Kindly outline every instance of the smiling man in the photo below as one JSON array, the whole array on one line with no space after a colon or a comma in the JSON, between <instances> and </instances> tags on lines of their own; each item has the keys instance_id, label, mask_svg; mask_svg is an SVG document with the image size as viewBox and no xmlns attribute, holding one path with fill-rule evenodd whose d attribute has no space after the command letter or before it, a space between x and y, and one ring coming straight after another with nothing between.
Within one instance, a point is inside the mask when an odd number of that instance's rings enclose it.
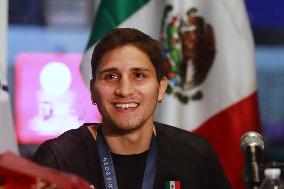
<instances>
[{"instance_id":1,"label":"smiling man","mask_svg":"<svg viewBox=\"0 0 284 189\"><path fill-rule=\"evenodd\" d=\"M154 112L158 103L162 103L167 86L167 80L163 71L163 58L158 42L147 35L135 29L127 28L121 28L110 31L95 47L92 58L92 79L90 83L92 102L96 104L102 116L102 123L85 124L79 128L66 132L57 138L48 141L42 144L37 151L34 158L37 163L64 171L74 173L84 178L98 189L149 189L154 188L161 189L165 188L200 189L226 189L230 187L215 153L206 140L190 132L160 123L154 122Z\"/></svg>"}]
</instances>

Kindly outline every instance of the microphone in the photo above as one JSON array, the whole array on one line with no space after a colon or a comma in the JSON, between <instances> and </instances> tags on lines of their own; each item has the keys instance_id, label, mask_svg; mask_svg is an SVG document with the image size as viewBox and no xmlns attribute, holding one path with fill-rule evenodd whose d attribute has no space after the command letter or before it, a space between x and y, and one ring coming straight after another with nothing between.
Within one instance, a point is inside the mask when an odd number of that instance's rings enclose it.
<instances>
[{"instance_id":1,"label":"microphone","mask_svg":"<svg viewBox=\"0 0 284 189\"><path fill-rule=\"evenodd\" d=\"M256 132L251 131L246 133L241 137L240 142L240 146L243 152L245 161L245 180L248 189L258 189L261 183L262 179L263 160L263 153L264 145L263 138L260 134Z\"/></svg>"}]
</instances>

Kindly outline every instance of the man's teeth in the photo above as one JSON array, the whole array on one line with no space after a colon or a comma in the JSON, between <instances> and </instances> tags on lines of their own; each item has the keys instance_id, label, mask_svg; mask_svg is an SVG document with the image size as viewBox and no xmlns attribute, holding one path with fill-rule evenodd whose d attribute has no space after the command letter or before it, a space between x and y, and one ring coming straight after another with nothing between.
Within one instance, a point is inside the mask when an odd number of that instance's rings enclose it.
<instances>
[{"instance_id":1,"label":"man's teeth","mask_svg":"<svg viewBox=\"0 0 284 189\"><path fill-rule=\"evenodd\" d=\"M130 103L126 104L115 104L115 107L118 108L134 108L138 106L138 104L134 103Z\"/></svg>"}]
</instances>

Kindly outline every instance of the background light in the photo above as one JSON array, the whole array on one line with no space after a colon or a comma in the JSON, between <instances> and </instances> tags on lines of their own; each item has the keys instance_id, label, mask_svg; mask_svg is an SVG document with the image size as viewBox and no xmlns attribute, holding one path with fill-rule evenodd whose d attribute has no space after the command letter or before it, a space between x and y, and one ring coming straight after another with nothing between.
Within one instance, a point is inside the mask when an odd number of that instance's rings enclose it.
<instances>
[{"instance_id":1,"label":"background light","mask_svg":"<svg viewBox=\"0 0 284 189\"><path fill-rule=\"evenodd\" d=\"M69 88L72 80L70 71L68 67L62 63L60 62L50 62L50 63L43 67L42 71L40 73L40 84L43 90L50 95L55 96L60 96L64 94Z\"/></svg>"}]
</instances>

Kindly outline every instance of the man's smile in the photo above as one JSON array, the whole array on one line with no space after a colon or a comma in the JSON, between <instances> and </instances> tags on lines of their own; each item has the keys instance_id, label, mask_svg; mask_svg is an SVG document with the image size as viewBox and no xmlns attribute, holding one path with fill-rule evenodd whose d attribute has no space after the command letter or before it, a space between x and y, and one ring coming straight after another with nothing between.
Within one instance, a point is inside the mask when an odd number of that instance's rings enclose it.
<instances>
[{"instance_id":1,"label":"man's smile","mask_svg":"<svg viewBox=\"0 0 284 189\"><path fill-rule=\"evenodd\" d=\"M134 102L130 102L128 103L113 103L113 105L115 108L122 109L130 109L135 108L141 104Z\"/></svg>"}]
</instances>

